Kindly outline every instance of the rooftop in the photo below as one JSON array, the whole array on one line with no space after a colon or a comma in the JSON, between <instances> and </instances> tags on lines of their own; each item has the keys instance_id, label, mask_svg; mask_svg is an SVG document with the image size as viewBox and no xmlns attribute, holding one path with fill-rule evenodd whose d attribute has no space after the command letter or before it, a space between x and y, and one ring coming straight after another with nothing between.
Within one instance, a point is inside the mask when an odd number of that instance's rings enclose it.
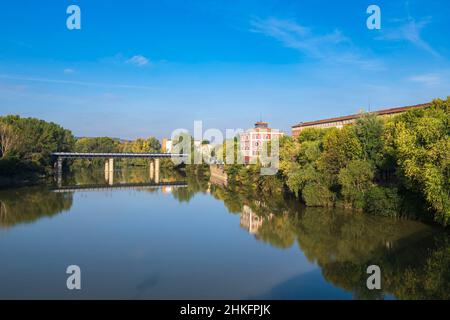
<instances>
[{"instance_id":1,"label":"rooftop","mask_svg":"<svg viewBox=\"0 0 450 320\"><path fill-rule=\"evenodd\" d=\"M255 123L255 128L268 128L268 122L259 121Z\"/></svg>"},{"instance_id":2,"label":"rooftop","mask_svg":"<svg viewBox=\"0 0 450 320\"><path fill-rule=\"evenodd\" d=\"M358 118L362 115L360 114L355 114L339 117L331 118L319 120L307 122L302 122L291 127L293 128L304 127L309 126L326 123L331 123L340 121L351 120ZM398 107L386 109L378 110L379 111L370 112L370 114L381 115L394 114L404 112L413 109L423 108L428 106L431 104L427 103L428 104L421 104L410 106L402 107Z\"/></svg>"}]
</instances>

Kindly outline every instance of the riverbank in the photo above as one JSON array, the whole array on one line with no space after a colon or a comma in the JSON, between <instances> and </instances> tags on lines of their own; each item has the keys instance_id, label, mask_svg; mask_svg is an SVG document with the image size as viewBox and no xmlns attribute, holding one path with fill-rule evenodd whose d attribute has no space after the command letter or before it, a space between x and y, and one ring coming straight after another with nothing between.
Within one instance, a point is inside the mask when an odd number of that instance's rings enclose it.
<instances>
[{"instance_id":1,"label":"riverbank","mask_svg":"<svg viewBox=\"0 0 450 320\"><path fill-rule=\"evenodd\" d=\"M22 161L16 158L4 158L0 160L0 187L1 189L35 185L44 182L46 176L43 170L39 168L34 164Z\"/></svg>"},{"instance_id":2,"label":"riverbank","mask_svg":"<svg viewBox=\"0 0 450 320\"><path fill-rule=\"evenodd\" d=\"M284 136L280 138L278 151L279 171L275 176L260 176L261 164L249 165L229 164L225 165L228 183L234 183L241 187L250 188L264 194L270 191L275 186L279 189L287 189L308 207L334 208L339 207L370 213L374 215L396 218L413 215L425 219L431 219L445 227L450 225L449 171L448 151L450 144L448 125L450 118L450 98L446 100L435 100L426 108L411 111L389 118L379 118L370 114L363 114L351 125L340 128L310 128L302 130L297 137Z\"/></svg>"}]
</instances>

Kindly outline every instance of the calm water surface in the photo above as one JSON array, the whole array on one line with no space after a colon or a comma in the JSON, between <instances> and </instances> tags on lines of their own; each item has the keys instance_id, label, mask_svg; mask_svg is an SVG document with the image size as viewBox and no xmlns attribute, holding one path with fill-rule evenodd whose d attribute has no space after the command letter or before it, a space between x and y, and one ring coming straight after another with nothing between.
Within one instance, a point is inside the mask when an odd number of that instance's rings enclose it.
<instances>
[{"instance_id":1,"label":"calm water surface","mask_svg":"<svg viewBox=\"0 0 450 320\"><path fill-rule=\"evenodd\" d=\"M205 177L162 174L159 185L148 178L147 170L118 170L109 186L102 171L81 171L66 179L62 186L34 187L0 191L0 299L21 298L69 298L206 299L427 299L450 299L450 234L418 222L388 219L343 211L301 207L296 203L275 195L264 198L241 190L228 190L212 183ZM379 265L382 271L382 291L369 291L366 287L366 267L372 264ZM74 264L80 266L82 274L82 290L69 292L66 287L66 267Z\"/></svg>"}]
</instances>

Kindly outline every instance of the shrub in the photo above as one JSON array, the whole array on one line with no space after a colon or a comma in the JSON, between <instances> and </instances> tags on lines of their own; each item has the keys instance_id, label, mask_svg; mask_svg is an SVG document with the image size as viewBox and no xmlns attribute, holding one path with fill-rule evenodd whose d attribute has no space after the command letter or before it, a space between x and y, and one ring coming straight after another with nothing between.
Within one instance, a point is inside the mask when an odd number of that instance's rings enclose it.
<instances>
[{"instance_id":1,"label":"shrub","mask_svg":"<svg viewBox=\"0 0 450 320\"><path fill-rule=\"evenodd\" d=\"M345 200L355 209L363 209L367 191L373 186L374 168L370 163L360 160L352 160L345 168L341 169L338 178L339 182L342 187L341 192Z\"/></svg>"},{"instance_id":2,"label":"shrub","mask_svg":"<svg viewBox=\"0 0 450 320\"><path fill-rule=\"evenodd\" d=\"M307 206L316 207L326 207L333 206L335 197L334 195L325 184L318 182L307 183L302 192L302 196L304 201Z\"/></svg>"},{"instance_id":3,"label":"shrub","mask_svg":"<svg viewBox=\"0 0 450 320\"><path fill-rule=\"evenodd\" d=\"M400 215L401 199L396 188L383 187L379 186L374 186L368 191L366 196L364 208L367 213L375 215L391 217L397 217Z\"/></svg>"}]
</instances>

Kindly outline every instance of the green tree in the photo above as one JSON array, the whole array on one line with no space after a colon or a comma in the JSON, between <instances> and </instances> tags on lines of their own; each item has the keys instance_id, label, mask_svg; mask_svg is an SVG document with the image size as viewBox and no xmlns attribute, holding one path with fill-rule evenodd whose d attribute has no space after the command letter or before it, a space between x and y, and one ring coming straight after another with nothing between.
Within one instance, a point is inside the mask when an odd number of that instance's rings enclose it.
<instances>
[{"instance_id":1,"label":"green tree","mask_svg":"<svg viewBox=\"0 0 450 320\"><path fill-rule=\"evenodd\" d=\"M118 146L119 152L138 153L161 153L161 145L158 139L154 137L150 137L146 139L140 138L135 140L122 143ZM135 165L144 166L148 164L148 159L125 159L121 161L127 165Z\"/></svg>"},{"instance_id":2,"label":"green tree","mask_svg":"<svg viewBox=\"0 0 450 320\"><path fill-rule=\"evenodd\" d=\"M87 153L113 153L119 151L119 146L120 142L116 139L111 138L107 137L85 137L77 139L74 148L74 152ZM103 166L105 159L93 158L95 159L79 159L75 161L75 165L86 166Z\"/></svg>"},{"instance_id":3,"label":"green tree","mask_svg":"<svg viewBox=\"0 0 450 320\"><path fill-rule=\"evenodd\" d=\"M49 168L52 164L51 152L60 151L72 151L75 140L71 132L54 123L32 118L22 118L18 116L9 115L4 117L0 117L0 123L9 127L17 134L20 143L15 149L15 153L20 161L31 162L42 168Z\"/></svg>"},{"instance_id":4,"label":"green tree","mask_svg":"<svg viewBox=\"0 0 450 320\"><path fill-rule=\"evenodd\" d=\"M429 108L413 110L394 118L388 125L386 136L388 143L387 150L396 160L401 176L406 187L423 194L435 214L435 220L444 225L448 225L450 221L450 129L450 97L446 100L435 100Z\"/></svg>"},{"instance_id":5,"label":"green tree","mask_svg":"<svg viewBox=\"0 0 450 320\"><path fill-rule=\"evenodd\" d=\"M361 147L361 155L363 160L368 161L379 167L382 165L383 155L383 122L380 118L373 114L369 114L367 115L363 115L357 119L355 123L351 128L355 134L358 140Z\"/></svg>"},{"instance_id":6,"label":"green tree","mask_svg":"<svg viewBox=\"0 0 450 320\"><path fill-rule=\"evenodd\" d=\"M12 126L8 124L0 122L0 157L4 157L9 155L19 148L19 144L20 142L18 133L14 130Z\"/></svg>"},{"instance_id":7,"label":"green tree","mask_svg":"<svg viewBox=\"0 0 450 320\"><path fill-rule=\"evenodd\" d=\"M350 161L364 158L363 157L363 150L360 142L354 131L350 127L345 127L342 129L329 129L324 137L323 148L324 150L318 162L318 165L320 169L328 178L332 184L336 183L337 177L341 169L346 167Z\"/></svg>"},{"instance_id":8,"label":"green tree","mask_svg":"<svg viewBox=\"0 0 450 320\"><path fill-rule=\"evenodd\" d=\"M352 160L346 167L341 170L338 176L339 183L342 187L341 192L346 202L350 204L353 208L362 209L365 204L365 197L370 188L373 186L374 170L373 166L371 163L361 160Z\"/></svg>"}]
</instances>

